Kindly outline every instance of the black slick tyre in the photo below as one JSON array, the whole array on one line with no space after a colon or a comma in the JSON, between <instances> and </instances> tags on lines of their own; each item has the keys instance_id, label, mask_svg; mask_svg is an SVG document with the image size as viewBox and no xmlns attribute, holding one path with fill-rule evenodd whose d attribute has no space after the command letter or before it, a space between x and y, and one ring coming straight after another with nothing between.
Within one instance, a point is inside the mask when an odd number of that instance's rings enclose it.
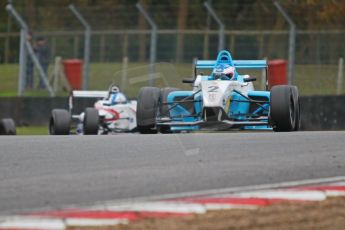
<instances>
[{"instance_id":1,"label":"black slick tyre","mask_svg":"<svg viewBox=\"0 0 345 230\"><path fill-rule=\"evenodd\" d=\"M71 120L71 116L69 112L67 110L63 109L55 109L53 110L52 111L51 116L49 124L49 131L50 135L69 135L70 131Z\"/></svg>"},{"instance_id":2,"label":"black slick tyre","mask_svg":"<svg viewBox=\"0 0 345 230\"><path fill-rule=\"evenodd\" d=\"M293 131L295 127L296 119L296 102L292 92L292 87L287 85L280 85L272 87L270 97L270 120L274 131L283 132Z\"/></svg>"},{"instance_id":3,"label":"black slick tyre","mask_svg":"<svg viewBox=\"0 0 345 230\"><path fill-rule=\"evenodd\" d=\"M299 131L301 127L301 117L300 115L301 111L300 107L299 92L297 86L291 86L292 93L294 98L295 106L295 115L296 117L294 126L293 131Z\"/></svg>"},{"instance_id":4,"label":"black slick tyre","mask_svg":"<svg viewBox=\"0 0 345 230\"><path fill-rule=\"evenodd\" d=\"M1 119L0 124L0 135L16 135L16 126L14 120L10 118L3 118L5 119Z\"/></svg>"},{"instance_id":5,"label":"black slick tyre","mask_svg":"<svg viewBox=\"0 0 345 230\"><path fill-rule=\"evenodd\" d=\"M99 114L97 109L93 108L86 108L84 115L83 126L83 133L86 135L96 135L98 134L99 126Z\"/></svg>"},{"instance_id":6,"label":"black slick tyre","mask_svg":"<svg viewBox=\"0 0 345 230\"><path fill-rule=\"evenodd\" d=\"M160 89L156 87L142 87L139 92L138 98L137 101L137 114L136 112L137 120L137 127L139 132L143 134L157 133L156 120L157 115L159 107L160 93Z\"/></svg>"}]
</instances>

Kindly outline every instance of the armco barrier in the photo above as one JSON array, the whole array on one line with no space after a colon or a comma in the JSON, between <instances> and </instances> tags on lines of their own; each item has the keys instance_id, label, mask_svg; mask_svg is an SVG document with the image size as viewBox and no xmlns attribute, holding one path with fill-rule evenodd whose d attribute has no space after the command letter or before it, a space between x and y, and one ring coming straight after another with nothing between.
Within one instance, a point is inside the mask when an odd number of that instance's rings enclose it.
<instances>
[{"instance_id":1,"label":"armco barrier","mask_svg":"<svg viewBox=\"0 0 345 230\"><path fill-rule=\"evenodd\" d=\"M55 108L59 108L68 109L68 98L64 97L49 98L45 98L39 97L40 98L28 97L21 98L0 98L0 117L11 117L16 121L17 126L26 125L48 125L51 112L51 110ZM75 106L74 110L79 113L83 109L81 108L92 107L94 100L80 98L82 99L76 99L74 104Z\"/></svg>"},{"instance_id":2,"label":"armco barrier","mask_svg":"<svg viewBox=\"0 0 345 230\"><path fill-rule=\"evenodd\" d=\"M345 96L312 96L308 97L301 97L302 129L305 130L345 130ZM40 98L24 97L22 98L0 98L0 118L5 117L11 117L16 121L17 125L48 125L51 110L55 108L68 108L68 98ZM94 100L86 99L79 99L74 103L76 112L81 112L83 108L93 105Z\"/></svg>"},{"instance_id":3,"label":"armco barrier","mask_svg":"<svg viewBox=\"0 0 345 230\"><path fill-rule=\"evenodd\" d=\"M302 97L301 100L302 126L303 130L345 130L345 96L311 96L309 97Z\"/></svg>"}]
</instances>

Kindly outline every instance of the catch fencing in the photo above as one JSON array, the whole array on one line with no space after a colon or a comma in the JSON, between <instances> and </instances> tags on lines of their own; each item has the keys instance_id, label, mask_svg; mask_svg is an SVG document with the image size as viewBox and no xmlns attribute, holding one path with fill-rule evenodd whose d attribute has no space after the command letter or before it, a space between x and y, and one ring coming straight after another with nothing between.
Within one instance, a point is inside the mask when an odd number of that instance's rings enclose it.
<instances>
[{"instance_id":1,"label":"catch fencing","mask_svg":"<svg viewBox=\"0 0 345 230\"><path fill-rule=\"evenodd\" d=\"M155 83L159 86L166 86L187 87L180 84L180 79L192 76L192 63L195 58L204 59L214 59L218 52L220 40L223 44L224 48L230 50L235 59L289 59L289 40L290 36L289 27L272 3L267 4L268 10L264 18L260 19L260 25L255 21L258 16L242 19L235 25L223 12L220 4L214 3L214 9L226 27L223 32L224 38L220 39L220 28L201 3L190 5L186 26L182 28L176 28L177 6L171 10L163 5L148 7L148 14L154 19L157 26L157 38L155 44L151 43L152 30L146 22L140 20L140 12L136 7L112 6L108 10L88 7L79 7L79 11L91 26L90 59L89 73L90 77L88 89L106 89L111 83L122 84L132 98L137 93L136 88L149 83L151 64L150 50L153 44L156 48L155 68L155 77L165 79ZM345 93L345 82L341 73L343 68L341 58L345 56L345 30L337 28L327 28L311 30L305 30L302 25L297 23L295 38L294 78L292 83L298 86L302 95L328 95ZM67 59L77 58L84 59L85 49L85 31L68 7L55 7L38 8L33 20L25 10L19 7L18 11L23 15L35 37L43 36L47 38L50 50L50 74L53 70L52 65L57 56ZM19 30L14 21L9 17L9 26L6 31L0 29L0 63L10 65L19 63L19 45L20 35ZM278 17L283 25L277 30L271 21ZM256 86L262 87L261 72L250 73L260 78ZM142 81L131 81L131 77L137 79L141 76ZM203 12L203 17L197 17L196 12ZM43 20L48 17L52 18L48 23ZM50 25L55 21L54 28Z\"/></svg>"}]
</instances>

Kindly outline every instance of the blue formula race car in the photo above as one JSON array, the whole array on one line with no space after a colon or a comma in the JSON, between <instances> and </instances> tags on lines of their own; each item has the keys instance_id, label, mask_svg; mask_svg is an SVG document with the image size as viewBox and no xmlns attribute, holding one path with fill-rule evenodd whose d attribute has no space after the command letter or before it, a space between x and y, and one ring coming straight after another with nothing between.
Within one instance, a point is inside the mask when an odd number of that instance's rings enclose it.
<instances>
[{"instance_id":1,"label":"blue formula race car","mask_svg":"<svg viewBox=\"0 0 345 230\"><path fill-rule=\"evenodd\" d=\"M186 131L193 131L203 129L222 130L231 129L254 130L298 131L300 125L300 110L298 90L296 86L284 85L273 86L270 91L258 91L254 90L253 82L257 79L248 75L240 75L236 70L243 69L267 69L267 60L233 60L230 53L224 50L219 52L216 60L198 60L195 64L195 75L193 79L186 79L182 82L193 84L193 90L189 91L185 91L173 88L142 87L138 95L137 112L137 122L139 133L155 133L159 132L166 133ZM200 71L211 71L210 75L196 74Z\"/></svg>"}]
</instances>

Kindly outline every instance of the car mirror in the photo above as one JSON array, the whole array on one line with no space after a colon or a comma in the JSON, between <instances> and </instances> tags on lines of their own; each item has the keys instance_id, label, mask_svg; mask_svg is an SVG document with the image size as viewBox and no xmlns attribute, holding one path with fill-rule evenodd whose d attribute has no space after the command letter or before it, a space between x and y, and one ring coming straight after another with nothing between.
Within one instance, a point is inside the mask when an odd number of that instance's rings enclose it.
<instances>
[{"instance_id":1,"label":"car mirror","mask_svg":"<svg viewBox=\"0 0 345 230\"><path fill-rule=\"evenodd\" d=\"M184 79L183 78L182 83L194 83L195 79Z\"/></svg>"},{"instance_id":2,"label":"car mirror","mask_svg":"<svg viewBox=\"0 0 345 230\"><path fill-rule=\"evenodd\" d=\"M257 80L256 77L250 77L248 78L244 78L243 81L246 82L252 82Z\"/></svg>"}]
</instances>

